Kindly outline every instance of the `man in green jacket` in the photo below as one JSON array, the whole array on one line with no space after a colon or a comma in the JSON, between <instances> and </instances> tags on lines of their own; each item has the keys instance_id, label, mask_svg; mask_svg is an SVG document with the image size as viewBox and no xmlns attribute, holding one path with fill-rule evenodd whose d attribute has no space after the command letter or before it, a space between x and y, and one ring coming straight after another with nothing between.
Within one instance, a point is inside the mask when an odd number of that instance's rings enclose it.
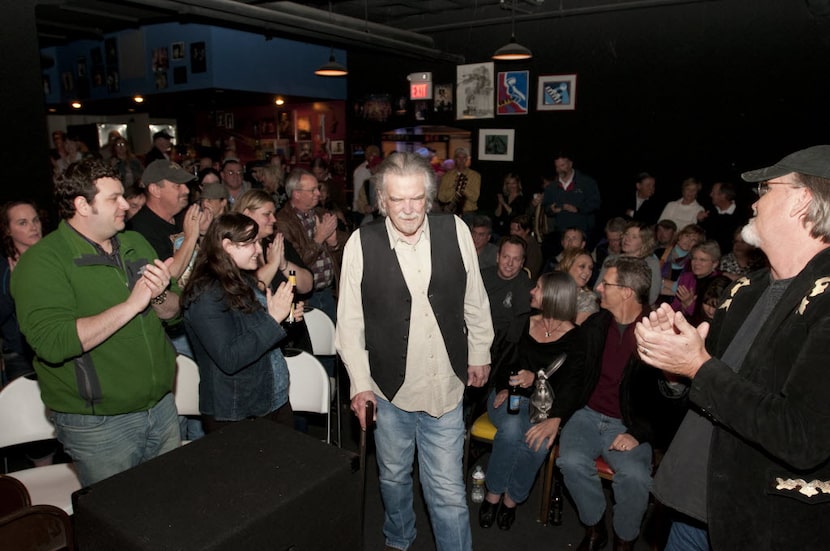
<instances>
[{"instance_id":1,"label":"man in green jacket","mask_svg":"<svg viewBox=\"0 0 830 551\"><path fill-rule=\"evenodd\" d=\"M36 354L34 363L45 404L51 409L58 437L74 461L81 482L87 486L181 445L176 411L171 392L175 374L175 352L164 332L161 320L171 319L179 314L178 287L167 290L170 285L169 261L160 262L150 244L136 232L123 232L128 204L123 197L123 188L115 172L97 160L85 160L70 166L54 187L61 221L58 229L22 255L10 282L21 330Z\"/></svg>"}]
</instances>

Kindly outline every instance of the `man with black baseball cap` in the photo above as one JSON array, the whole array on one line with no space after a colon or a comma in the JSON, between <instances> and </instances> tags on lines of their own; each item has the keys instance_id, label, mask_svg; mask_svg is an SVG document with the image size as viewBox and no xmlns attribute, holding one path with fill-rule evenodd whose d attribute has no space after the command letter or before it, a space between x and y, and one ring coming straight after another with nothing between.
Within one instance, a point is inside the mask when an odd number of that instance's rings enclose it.
<instances>
[{"instance_id":1,"label":"man with black baseball cap","mask_svg":"<svg viewBox=\"0 0 830 551\"><path fill-rule=\"evenodd\" d=\"M154 160L170 160L169 153L172 147L172 143L173 137L167 131L163 130L153 134L153 147L145 156L145 165L149 166Z\"/></svg>"},{"instance_id":2,"label":"man with black baseball cap","mask_svg":"<svg viewBox=\"0 0 830 551\"><path fill-rule=\"evenodd\" d=\"M710 328L707 322L695 328L665 305L638 324L636 335L641 358L647 363L690 380L690 400L694 405L677 433L656 474L653 494L683 516L673 524L666 550L691 549L826 549L830 538L830 401L826 396L830 381L827 351L830 320L830 145L819 145L790 154L772 166L743 173L744 181L758 183L753 217L741 232L745 241L763 249L769 260L770 267L737 280L725 293Z\"/></svg>"}]
</instances>

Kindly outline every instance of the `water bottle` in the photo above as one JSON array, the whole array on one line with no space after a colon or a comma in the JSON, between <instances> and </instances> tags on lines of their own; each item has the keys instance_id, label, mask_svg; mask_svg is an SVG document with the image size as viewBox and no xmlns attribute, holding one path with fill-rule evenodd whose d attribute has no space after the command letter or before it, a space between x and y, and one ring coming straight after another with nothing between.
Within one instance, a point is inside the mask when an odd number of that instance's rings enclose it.
<instances>
[{"instance_id":1,"label":"water bottle","mask_svg":"<svg viewBox=\"0 0 830 551\"><path fill-rule=\"evenodd\" d=\"M472 474L472 484L471 499L473 503L483 503L486 494L485 481L485 473L483 469L480 465L476 465Z\"/></svg>"}]
</instances>

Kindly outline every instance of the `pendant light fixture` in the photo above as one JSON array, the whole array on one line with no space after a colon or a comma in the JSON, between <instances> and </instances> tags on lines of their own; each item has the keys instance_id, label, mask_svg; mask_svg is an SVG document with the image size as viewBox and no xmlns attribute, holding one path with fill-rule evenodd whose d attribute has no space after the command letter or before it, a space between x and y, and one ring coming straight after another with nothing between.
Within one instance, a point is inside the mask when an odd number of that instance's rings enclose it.
<instances>
[{"instance_id":1,"label":"pendant light fixture","mask_svg":"<svg viewBox=\"0 0 830 551\"><path fill-rule=\"evenodd\" d=\"M319 76L330 77L340 77L348 75L348 71L345 65L343 65L337 62L334 55L333 46L330 49L330 54L329 61L315 70L314 74ZM329 6L330 18L332 14L332 2L329 0Z\"/></svg>"},{"instance_id":2,"label":"pendant light fixture","mask_svg":"<svg viewBox=\"0 0 830 551\"><path fill-rule=\"evenodd\" d=\"M505 45L496 50L492 56L492 60L505 61L509 61L524 60L532 58L532 53L530 49L518 43L515 37L515 22L516 0L513 0L511 10L511 40Z\"/></svg>"}]
</instances>

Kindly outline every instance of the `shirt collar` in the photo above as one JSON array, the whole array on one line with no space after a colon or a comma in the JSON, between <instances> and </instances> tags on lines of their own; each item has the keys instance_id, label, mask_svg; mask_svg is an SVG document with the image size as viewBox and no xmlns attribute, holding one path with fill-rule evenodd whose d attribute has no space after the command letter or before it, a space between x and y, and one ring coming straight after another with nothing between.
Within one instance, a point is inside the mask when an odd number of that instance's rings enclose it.
<instances>
[{"instance_id":1,"label":"shirt collar","mask_svg":"<svg viewBox=\"0 0 830 551\"><path fill-rule=\"evenodd\" d=\"M733 201L727 209L721 210L720 208L716 207L718 214L730 214L730 215L734 213L736 209L736 203Z\"/></svg>"},{"instance_id":2,"label":"shirt collar","mask_svg":"<svg viewBox=\"0 0 830 551\"><path fill-rule=\"evenodd\" d=\"M390 249L395 249L399 242L408 244L400 235L391 222L390 218L387 216L384 222L386 226ZM428 242L430 238L429 223L429 216L427 216L419 232L419 239L415 242L417 243L423 240Z\"/></svg>"}]
</instances>

